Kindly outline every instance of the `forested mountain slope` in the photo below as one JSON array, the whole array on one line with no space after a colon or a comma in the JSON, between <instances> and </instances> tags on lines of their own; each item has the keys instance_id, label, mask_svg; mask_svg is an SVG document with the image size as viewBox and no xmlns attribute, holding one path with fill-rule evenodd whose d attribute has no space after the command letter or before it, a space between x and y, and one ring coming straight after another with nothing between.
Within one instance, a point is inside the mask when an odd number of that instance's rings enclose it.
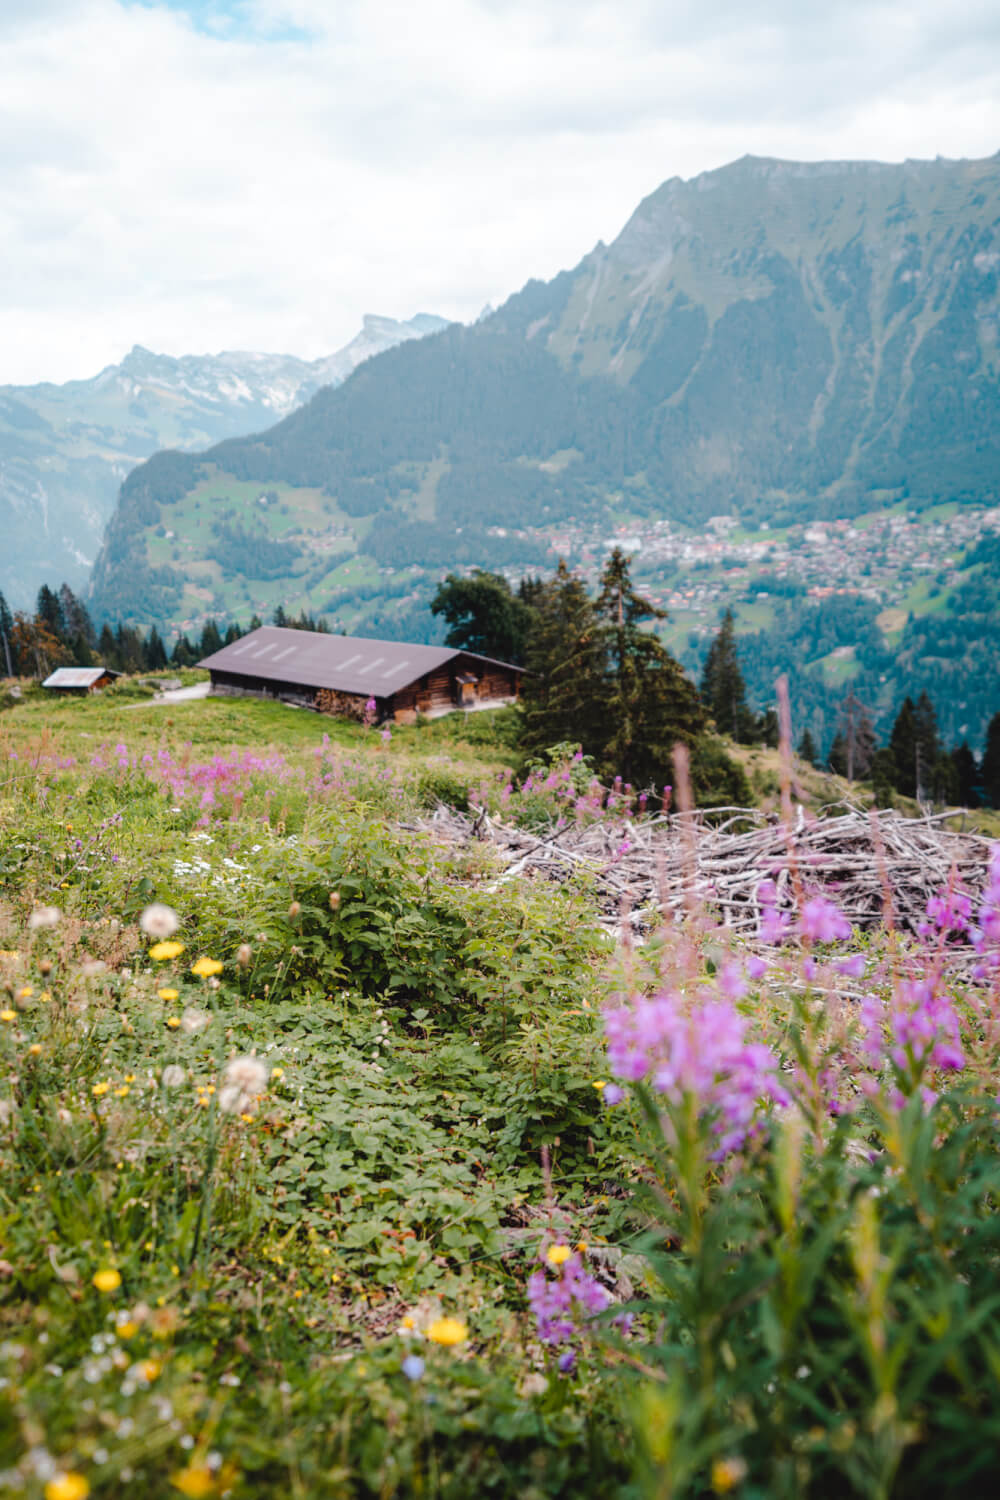
<instances>
[{"instance_id":1,"label":"forested mountain slope","mask_svg":"<svg viewBox=\"0 0 1000 1500\"><path fill-rule=\"evenodd\" d=\"M363 359L401 342L447 326L444 319L422 314L407 322L369 315L360 333L340 351L312 362L281 354L234 352L173 358L136 346L120 364L108 366L92 379L0 388L0 532L5 540L0 559L0 589L16 606L30 602L42 581L82 585L97 553L124 476L150 454L161 448L198 449L224 438L266 427L305 401L324 385L341 383Z\"/></svg>"},{"instance_id":2,"label":"forested mountain slope","mask_svg":"<svg viewBox=\"0 0 1000 1500\"><path fill-rule=\"evenodd\" d=\"M390 350L262 435L222 443L200 457L160 454L127 478L94 575L95 603L112 613L164 619L210 607L247 611L268 601L251 577L319 609L343 592L345 559L358 550L377 567L528 564L545 557L553 524L618 515L660 515L696 523L722 511L776 524L806 516L851 516L889 499L994 499L1000 480L1000 386L998 382L999 156L980 161L796 164L750 157L687 182L672 178L642 203L618 237L548 283L532 282L482 322ZM240 545L219 548L218 525ZM259 491L273 491L270 516Z\"/></svg>"}]
</instances>

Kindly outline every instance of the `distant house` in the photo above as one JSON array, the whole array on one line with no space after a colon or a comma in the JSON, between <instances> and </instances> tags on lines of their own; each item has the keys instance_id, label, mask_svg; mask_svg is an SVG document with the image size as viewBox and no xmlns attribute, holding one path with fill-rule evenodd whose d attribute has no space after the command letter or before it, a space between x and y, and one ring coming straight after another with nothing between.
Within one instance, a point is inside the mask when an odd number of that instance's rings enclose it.
<instances>
[{"instance_id":1,"label":"distant house","mask_svg":"<svg viewBox=\"0 0 1000 1500\"><path fill-rule=\"evenodd\" d=\"M372 699L377 721L413 722L418 713L432 717L459 709L476 709L516 700L524 670L516 666L457 649L334 635L265 625L199 662L210 673L212 694L264 696L360 720Z\"/></svg>"},{"instance_id":2,"label":"distant house","mask_svg":"<svg viewBox=\"0 0 1000 1500\"><path fill-rule=\"evenodd\" d=\"M60 667L41 683L43 688L63 692L88 693L104 689L122 674L103 666L93 667Z\"/></svg>"}]
</instances>

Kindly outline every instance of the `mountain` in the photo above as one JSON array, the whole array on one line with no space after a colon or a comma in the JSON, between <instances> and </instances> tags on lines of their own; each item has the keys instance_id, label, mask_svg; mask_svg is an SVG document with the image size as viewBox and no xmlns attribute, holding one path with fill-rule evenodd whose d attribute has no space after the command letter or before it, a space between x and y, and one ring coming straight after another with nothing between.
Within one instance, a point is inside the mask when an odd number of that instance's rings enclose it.
<instances>
[{"instance_id":1,"label":"mountain","mask_svg":"<svg viewBox=\"0 0 1000 1500\"><path fill-rule=\"evenodd\" d=\"M642 202L618 237L548 283L530 282L493 314L381 354L264 433L221 443L201 455L158 454L128 477L93 575L96 608L144 620L196 619L207 612L262 613L275 602L330 611L351 628L374 621L383 635L390 596L412 623L422 572L465 563L524 568L551 556L566 531L660 517L698 527L709 517L735 513L744 525L854 516L903 499L916 508L942 499L981 502L995 498L1000 480L1000 282L1000 155L981 161L791 163L750 157L687 181L672 178Z\"/></svg>"},{"instance_id":2,"label":"mountain","mask_svg":"<svg viewBox=\"0 0 1000 1500\"><path fill-rule=\"evenodd\" d=\"M311 362L284 355L232 352L211 356L168 357L136 346L120 364L109 366L91 379L29 386L0 386L0 528L6 541L0 565L0 588L14 605L29 603L41 582L82 584L95 557L122 480L141 461L160 448L199 449L220 439L264 428L302 404L324 386L342 383L361 362L388 348L446 327L444 319L422 314L407 322L377 316L365 316L362 331L340 351Z\"/></svg>"}]
</instances>

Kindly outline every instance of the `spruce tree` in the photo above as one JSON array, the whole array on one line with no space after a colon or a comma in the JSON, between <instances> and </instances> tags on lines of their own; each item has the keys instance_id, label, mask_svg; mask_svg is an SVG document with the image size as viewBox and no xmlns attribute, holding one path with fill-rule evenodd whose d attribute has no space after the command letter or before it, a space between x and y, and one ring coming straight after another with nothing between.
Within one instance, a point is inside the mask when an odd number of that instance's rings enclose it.
<instances>
[{"instance_id":1,"label":"spruce tree","mask_svg":"<svg viewBox=\"0 0 1000 1500\"><path fill-rule=\"evenodd\" d=\"M156 671L161 670L167 666L167 655L164 643L155 625L153 625L145 644L145 664L147 670Z\"/></svg>"},{"instance_id":2,"label":"spruce tree","mask_svg":"<svg viewBox=\"0 0 1000 1500\"><path fill-rule=\"evenodd\" d=\"M991 807L1000 809L1000 712L992 717L988 725L986 745L981 767L981 777L984 793Z\"/></svg>"},{"instance_id":3,"label":"spruce tree","mask_svg":"<svg viewBox=\"0 0 1000 1500\"><path fill-rule=\"evenodd\" d=\"M17 671L17 662L13 642L13 632L14 620L4 595L0 591L0 672L4 672L9 677L13 677Z\"/></svg>"},{"instance_id":4,"label":"spruce tree","mask_svg":"<svg viewBox=\"0 0 1000 1500\"><path fill-rule=\"evenodd\" d=\"M36 606L36 617L51 635L58 641L65 641L67 636L67 624L60 598L48 585L43 584L38 592Z\"/></svg>"},{"instance_id":5,"label":"spruce tree","mask_svg":"<svg viewBox=\"0 0 1000 1500\"><path fill-rule=\"evenodd\" d=\"M797 750L797 754L802 760L811 765L815 765L817 757L816 747L810 731L807 727L801 736Z\"/></svg>"},{"instance_id":6,"label":"spruce tree","mask_svg":"<svg viewBox=\"0 0 1000 1500\"><path fill-rule=\"evenodd\" d=\"M102 628L98 643L99 664L119 671L122 667L114 634L109 623L105 622Z\"/></svg>"},{"instance_id":7,"label":"spruce tree","mask_svg":"<svg viewBox=\"0 0 1000 1500\"><path fill-rule=\"evenodd\" d=\"M892 752L896 773L895 788L904 796L915 797L917 792L918 745L915 706L908 695L904 700L891 731L889 747Z\"/></svg>"},{"instance_id":8,"label":"spruce tree","mask_svg":"<svg viewBox=\"0 0 1000 1500\"><path fill-rule=\"evenodd\" d=\"M937 728L936 713L926 691L922 691L918 699L914 712L914 719L917 754L917 796L935 795L934 787L936 777L944 772L938 764L942 749Z\"/></svg>"},{"instance_id":9,"label":"spruce tree","mask_svg":"<svg viewBox=\"0 0 1000 1500\"><path fill-rule=\"evenodd\" d=\"M720 628L710 647L704 666L700 686L701 698L718 731L742 743L751 743L755 737L756 723L746 704L746 689L736 646L734 618L731 609L727 608L722 618Z\"/></svg>"},{"instance_id":10,"label":"spruce tree","mask_svg":"<svg viewBox=\"0 0 1000 1500\"><path fill-rule=\"evenodd\" d=\"M596 635L594 608L583 583L570 572L561 560L554 579L545 583L536 596L534 628L526 646L526 673L522 689L524 720L522 742L527 749L541 749L559 743L579 744L587 754L595 753L594 730L604 686L604 665Z\"/></svg>"},{"instance_id":11,"label":"spruce tree","mask_svg":"<svg viewBox=\"0 0 1000 1500\"><path fill-rule=\"evenodd\" d=\"M967 742L963 740L961 744L950 751L950 758L954 769L955 777L956 800L959 805L969 808L974 808L980 805L978 790L979 778L979 769L975 756Z\"/></svg>"},{"instance_id":12,"label":"spruce tree","mask_svg":"<svg viewBox=\"0 0 1000 1500\"><path fill-rule=\"evenodd\" d=\"M210 618L204 625L199 644L199 658L204 658L220 650L223 644L222 638L214 618Z\"/></svg>"},{"instance_id":13,"label":"spruce tree","mask_svg":"<svg viewBox=\"0 0 1000 1500\"><path fill-rule=\"evenodd\" d=\"M705 713L695 687L656 636L640 628L645 620L665 618L666 613L636 593L631 581L628 558L616 547L603 570L600 593L595 605L598 639L606 666L606 686L603 700L597 700L600 718L593 726L604 776L620 775L626 783L644 786L671 777L672 749L677 742L692 743L705 727Z\"/></svg>"}]
</instances>

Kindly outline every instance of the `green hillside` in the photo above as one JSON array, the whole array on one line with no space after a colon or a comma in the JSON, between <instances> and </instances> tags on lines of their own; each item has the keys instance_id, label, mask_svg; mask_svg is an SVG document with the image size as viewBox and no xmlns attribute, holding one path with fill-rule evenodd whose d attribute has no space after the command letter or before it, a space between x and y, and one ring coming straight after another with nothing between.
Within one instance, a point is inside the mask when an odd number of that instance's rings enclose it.
<instances>
[{"instance_id":1,"label":"green hillside","mask_svg":"<svg viewBox=\"0 0 1000 1500\"><path fill-rule=\"evenodd\" d=\"M530 566L551 554L551 527L622 516L662 516L697 525L713 514L737 512L746 526L859 514L904 497L911 505L994 498L1000 469L1000 389L997 378L1000 157L974 162L797 164L750 158L687 182L670 180L641 204L619 237L549 283L531 282L490 318L385 353L263 434L221 443L201 457L159 453L125 482L92 580L98 608L142 619L196 616L200 607L259 609L277 584L290 601L321 608L344 598L342 554L357 551L382 570L380 596L407 596L416 577L405 570L459 565ZM208 505L227 509L245 548L209 546ZM264 579L238 563L256 545L270 558ZM280 494L277 519L258 500L267 488ZM286 552L267 550L278 529ZM200 527L191 518L196 500L205 512Z\"/></svg>"}]
</instances>

